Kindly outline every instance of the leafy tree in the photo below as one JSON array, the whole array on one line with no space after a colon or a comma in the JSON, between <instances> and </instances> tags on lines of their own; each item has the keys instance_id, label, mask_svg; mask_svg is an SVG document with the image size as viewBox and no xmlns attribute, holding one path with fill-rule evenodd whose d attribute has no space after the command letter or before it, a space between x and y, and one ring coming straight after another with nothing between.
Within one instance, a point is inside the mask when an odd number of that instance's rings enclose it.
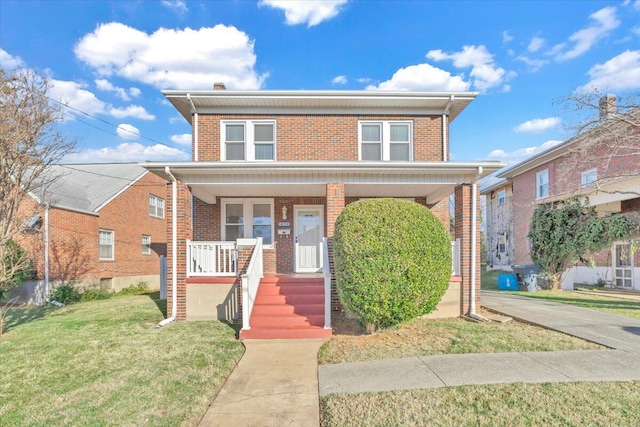
<instances>
[{"instance_id":1,"label":"leafy tree","mask_svg":"<svg viewBox=\"0 0 640 427\"><path fill-rule=\"evenodd\" d=\"M6 279L0 282L0 299L3 299L7 297L9 291L14 287L20 284L26 280L31 276L32 272L29 264L25 264L24 260L27 259L27 254L25 250L12 240L10 240L6 245L3 254L2 264L7 272Z\"/></svg>"},{"instance_id":2,"label":"leafy tree","mask_svg":"<svg viewBox=\"0 0 640 427\"><path fill-rule=\"evenodd\" d=\"M576 262L590 264L587 258L588 254L596 253L610 246L615 240L631 238L637 231L637 225L631 217L623 215L616 215L600 218L593 206L589 206L588 199L583 202L573 198L567 201L539 205L532 217L528 237L531 244L531 257L533 262L540 265L543 271L548 274L552 289L559 289L564 272Z\"/></svg>"},{"instance_id":3,"label":"leafy tree","mask_svg":"<svg viewBox=\"0 0 640 427\"><path fill-rule=\"evenodd\" d=\"M9 243L20 234L23 223L40 208L35 204L31 207L26 202L31 196L38 202L43 201L47 189L56 178L48 172L48 167L52 164L56 163L73 150L76 142L66 139L57 129L57 124L63 120L62 106L51 102L48 96L50 85L47 80L28 70L19 70L8 73L0 67L0 282L5 286L18 284L19 273L30 267L30 261L25 252L16 250L16 246Z\"/></svg>"},{"instance_id":4,"label":"leafy tree","mask_svg":"<svg viewBox=\"0 0 640 427\"><path fill-rule=\"evenodd\" d=\"M391 326L433 311L447 288L451 273L451 243L446 227L425 207L413 202L396 199L365 199L347 205L337 220L334 241L334 255L337 290L343 306L349 311L356 314L369 332L381 327Z\"/></svg>"}]
</instances>

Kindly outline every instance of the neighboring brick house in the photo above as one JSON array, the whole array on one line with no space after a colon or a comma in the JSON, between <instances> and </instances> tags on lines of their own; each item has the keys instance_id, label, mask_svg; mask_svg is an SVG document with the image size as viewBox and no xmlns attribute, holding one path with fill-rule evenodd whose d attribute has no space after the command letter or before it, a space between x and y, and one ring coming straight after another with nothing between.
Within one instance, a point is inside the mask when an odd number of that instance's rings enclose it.
<instances>
[{"instance_id":1,"label":"neighboring brick house","mask_svg":"<svg viewBox=\"0 0 640 427\"><path fill-rule=\"evenodd\" d=\"M486 254L487 268L510 271L514 262L514 239L512 238L514 217L512 200L513 196L513 191L511 182L505 179L501 179L481 188L481 195L485 196L485 224Z\"/></svg>"},{"instance_id":2,"label":"neighboring brick house","mask_svg":"<svg viewBox=\"0 0 640 427\"><path fill-rule=\"evenodd\" d=\"M142 164L146 168L173 183L167 197L168 214L169 320L243 317L242 338L325 336L330 322L330 294L334 308L338 305L334 287L330 287L331 245L336 220L346 204L367 197L402 197L428 206L448 227L450 194L456 193L456 237L461 239L461 282L458 286L455 315L470 313L479 299L479 251L474 251L477 260L471 261L472 230L476 230L475 243L479 248L478 226L472 227L472 207L472 191L477 194L476 180L500 168L500 162L449 162L449 124L476 97L476 93L428 93L356 91L164 91L167 98L193 127L192 162ZM258 268L257 276L265 276L259 284L246 274L247 268ZM326 331L296 333L284 329L320 328ZM279 298L290 306L282 309L274 306ZM472 263L476 268L476 276L471 275ZM256 238L263 237L261 250Z\"/></svg>"},{"instance_id":3,"label":"neighboring brick house","mask_svg":"<svg viewBox=\"0 0 640 427\"><path fill-rule=\"evenodd\" d=\"M508 239L507 247L513 245L513 258L511 264L524 264L531 263L529 242L527 238L531 216L539 204L563 200L574 196L587 198L600 215L640 211L640 121L640 107L630 111L626 117L635 117L635 125L630 125L623 120L613 121L611 114L616 114L614 97L608 96L601 99L601 123L590 131L579 135L500 172L496 176L505 181L482 191L488 196L500 188L512 188L511 208L514 219L511 230L505 228ZM563 288L572 288L575 283L595 284L601 281L623 288L640 290L640 256L632 250L629 242L616 242L611 249L592 255L596 267L577 265L564 276ZM487 210L488 222L495 221L500 210Z\"/></svg>"},{"instance_id":4,"label":"neighboring brick house","mask_svg":"<svg viewBox=\"0 0 640 427\"><path fill-rule=\"evenodd\" d=\"M99 288L111 291L116 291L141 281L147 282L151 288L159 288L159 257L166 254L166 231L164 205L167 182L136 164L70 164L50 166L46 176L57 177L49 187L43 201L30 196L23 208L35 213L23 226L24 231L15 239L30 253L35 270L35 277L14 292L24 301L39 304L46 300L46 294L60 284L71 284L82 289Z\"/></svg>"}]
</instances>

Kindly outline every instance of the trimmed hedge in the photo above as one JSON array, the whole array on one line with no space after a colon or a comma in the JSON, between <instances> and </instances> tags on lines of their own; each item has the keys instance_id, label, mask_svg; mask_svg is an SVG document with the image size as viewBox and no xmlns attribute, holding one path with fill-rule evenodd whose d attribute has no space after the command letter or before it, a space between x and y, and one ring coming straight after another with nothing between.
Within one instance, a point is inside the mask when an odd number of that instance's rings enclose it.
<instances>
[{"instance_id":1,"label":"trimmed hedge","mask_svg":"<svg viewBox=\"0 0 640 427\"><path fill-rule=\"evenodd\" d=\"M358 316L369 332L381 327L386 327L398 324L433 311L447 289L451 273L451 245L449 235L444 225L425 207L416 203L399 199L364 199L347 205L337 220L333 245L337 291L344 308Z\"/></svg>"}]
</instances>

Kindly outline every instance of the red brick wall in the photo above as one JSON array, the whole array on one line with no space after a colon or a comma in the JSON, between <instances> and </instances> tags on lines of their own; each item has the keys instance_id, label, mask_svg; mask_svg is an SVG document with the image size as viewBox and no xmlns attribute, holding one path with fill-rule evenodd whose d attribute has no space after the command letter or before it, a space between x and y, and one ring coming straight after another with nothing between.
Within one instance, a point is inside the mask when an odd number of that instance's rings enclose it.
<instances>
[{"instance_id":1,"label":"red brick wall","mask_svg":"<svg viewBox=\"0 0 640 427\"><path fill-rule=\"evenodd\" d=\"M234 119L271 119L276 120L276 156L278 161L336 160L347 161L358 161L358 120L411 120L413 124L413 155L415 161L442 161L442 116L401 116L379 115L236 115L200 114L198 120L198 161L220 161L220 121Z\"/></svg>"},{"instance_id":2,"label":"red brick wall","mask_svg":"<svg viewBox=\"0 0 640 427\"><path fill-rule=\"evenodd\" d=\"M455 237L460 239L461 245L461 272L462 276L461 291L461 313L469 313L470 305L471 276L472 272L471 265L471 230L472 218L471 214L472 196L471 185L466 184L456 187L455 194ZM480 276L480 248L479 199L476 205L478 211L476 218L476 260L474 273L476 278L475 297L476 310L480 309L480 289L481 285Z\"/></svg>"}]
</instances>

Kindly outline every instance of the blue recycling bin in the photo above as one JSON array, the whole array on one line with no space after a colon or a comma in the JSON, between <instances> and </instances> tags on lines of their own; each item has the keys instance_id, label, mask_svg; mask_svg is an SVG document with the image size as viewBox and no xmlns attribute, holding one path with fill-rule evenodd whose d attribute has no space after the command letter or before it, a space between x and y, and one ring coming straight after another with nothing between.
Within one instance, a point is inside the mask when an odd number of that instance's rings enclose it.
<instances>
[{"instance_id":1,"label":"blue recycling bin","mask_svg":"<svg viewBox=\"0 0 640 427\"><path fill-rule=\"evenodd\" d=\"M502 290L519 291L518 277L514 274L500 274L498 277L498 290Z\"/></svg>"}]
</instances>

